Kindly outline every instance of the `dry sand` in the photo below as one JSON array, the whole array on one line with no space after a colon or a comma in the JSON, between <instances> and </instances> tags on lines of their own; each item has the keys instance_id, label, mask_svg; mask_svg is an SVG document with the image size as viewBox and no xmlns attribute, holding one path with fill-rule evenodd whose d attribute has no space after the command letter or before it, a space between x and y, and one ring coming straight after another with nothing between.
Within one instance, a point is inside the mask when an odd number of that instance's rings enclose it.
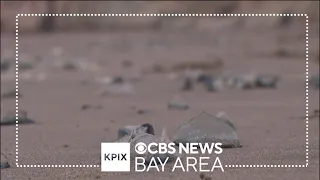
<instances>
[{"instance_id":1,"label":"dry sand","mask_svg":"<svg viewBox=\"0 0 320 180\"><path fill-rule=\"evenodd\" d=\"M266 30L261 32L242 30L222 30L210 33L92 33L60 34L19 36L20 60L40 58L36 68L19 74L19 92L24 96L19 99L19 110L27 110L29 117L38 123L19 126L19 165L99 165L100 157L100 143L116 139L117 129L121 126L146 122L153 123L158 134L163 126L167 126L169 135L173 134L176 127L182 122L204 111L214 114L223 110L235 121L242 148L226 149L221 157L222 165L306 165L306 120L293 119L289 117L305 116L305 66L305 27L296 27L289 31ZM190 92L179 92L182 82L180 78L170 79L168 74L143 73L144 69L148 69L155 63L170 65L174 63L192 60L213 60L218 57L225 62L225 72L240 73L256 72L279 74L282 78L277 89L255 90L248 91L234 90L210 93L200 87ZM1 170L1 179L7 180L42 179L137 179L146 180L155 179L159 180L176 179L199 179L198 173L167 172L131 173L118 174L114 173L101 173L100 168L15 168L15 126L1 126L1 152L7 155L13 167ZM226 168L224 173L217 171L210 174L215 179L248 179L311 180L319 178L319 117L309 121L309 166L302 168ZM94 79L112 75L120 75L134 77L140 74L140 79L133 82L135 89L134 94L100 97L99 93L106 85L94 81ZM175 94L179 94L191 105L188 111L168 111L166 103ZM90 64L91 69L74 71L66 71L55 67L57 60L78 62L83 61ZM318 64L312 63L318 52L318 36L310 34L310 53L309 74L319 74ZM7 35L2 37L1 46L2 55L14 53L14 37ZM309 88L309 110L319 109L319 91ZM14 88L14 78L8 72L2 74L1 92ZM283 38L282 46L295 54L291 57L276 57L274 52L279 48L277 37ZM15 99L1 99L1 118L7 111L15 109ZM101 109L80 110L83 104L102 105ZM62 55L57 58L52 55L52 47L62 47ZM133 106L151 111L142 115L137 114ZM133 61L133 67L123 67L123 60ZM27 73L32 73L29 79Z\"/></svg>"}]
</instances>

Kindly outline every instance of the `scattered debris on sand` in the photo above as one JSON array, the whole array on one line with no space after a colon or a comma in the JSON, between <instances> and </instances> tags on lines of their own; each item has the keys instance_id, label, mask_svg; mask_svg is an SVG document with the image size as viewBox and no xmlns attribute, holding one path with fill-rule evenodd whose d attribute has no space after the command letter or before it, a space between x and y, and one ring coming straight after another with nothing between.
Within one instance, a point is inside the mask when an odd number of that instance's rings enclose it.
<instances>
[{"instance_id":1,"label":"scattered debris on sand","mask_svg":"<svg viewBox=\"0 0 320 180\"><path fill-rule=\"evenodd\" d=\"M276 88L277 86L278 81L280 80L279 76L273 75L263 74L259 74L231 75L224 75L214 76L209 74L203 73L198 75L198 77L194 80L190 79L189 78L188 83L192 83L194 81L203 85L208 92L215 92L224 90L229 89L241 89L243 90L263 88ZM185 81L183 87L187 85Z\"/></svg>"},{"instance_id":2,"label":"scattered debris on sand","mask_svg":"<svg viewBox=\"0 0 320 180\"><path fill-rule=\"evenodd\" d=\"M117 95L127 95L134 94L135 90L134 85L127 79L121 76L115 76L113 77L107 76L105 77L96 79L97 82L101 83L106 85L100 93L100 96Z\"/></svg>"},{"instance_id":3,"label":"scattered debris on sand","mask_svg":"<svg viewBox=\"0 0 320 180\"><path fill-rule=\"evenodd\" d=\"M8 161L6 156L2 153L1 152L1 156L0 169L3 169L10 168L10 165Z\"/></svg>"},{"instance_id":4,"label":"scattered debris on sand","mask_svg":"<svg viewBox=\"0 0 320 180\"><path fill-rule=\"evenodd\" d=\"M12 60L8 59L2 59L1 62L1 72L4 72L9 70L11 65L10 62L10 61L14 62L13 58Z\"/></svg>"},{"instance_id":5,"label":"scattered debris on sand","mask_svg":"<svg viewBox=\"0 0 320 180\"><path fill-rule=\"evenodd\" d=\"M124 127L119 129L118 132L118 139L120 139L131 134L134 130L136 134L137 133L148 133L154 135L154 130L152 125L148 123L144 123L146 124L138 125L134 125L126 126Z\"/></svg>"},{"instance_id":6,"label":"scattered debris on sand","mask_svg":"<svg viewBox=\"0 0 320 180\"><path fill-rule=\"evenodd\" d=\"M183 83L182 90L183 91L189 91L193 89L193 80L192 82L191 78L186 78Z\"/></svg>"},{"instance_id":7,"label":"scattered debris on sand","mask_svg":"<svg viewBox=\"0 0 320 180\"><path fill-rule=\"evenodd\" d=\"M278 26L282 28L283 27L288 27L291 23L295 22L293 20L293 17L291 16L281 16L278 20ZM281 14L292 14L292 12L284 12Z\"/></svg>"},{"instance_id":8,"label":"scattered debris on sand","mask_svg":"<svg viewBox=\"0 0 320 180\"><path fill-rule=\"evenodd\" d=\"M19 61L18 70L21 71L25 71L33 69L35 66L33 62L29 61Z\"/></svg>"},{"instance_id":9,"label":"scattered debris on sand","mask_svg":"<svg viewBox=\"0 0 320 180\"><path fill-rule=\"evenodd\" d=\"M103 98L103 96L114 95L127 95L134 94L134 86L132 84L128 83L123 83L119 84L110 84L100 92L100 94Z\"/></svg>"},{"instance_id":10,"label":"scattered debris on sand","mask_svg":"<svg viewBox=\"0 0 320 180\"><path fill-rule=\"evenodd\" d=\"M298 57L302 56L302 54L298 52L293 51L288 49L286 49L282 47L278 48L278 49L274 51L272 56L274 56L280 58L291 58Z\"/></svg>"},{"instance_id":11,"label":"scattered debris on sand","mask_svg":"<svg viewBox=\"0 0 320 180\"><path fill-rule=\"evenodd\" d=\"M22 124L31 124L35 123L35 121L27 117L27 112L23 110L19 110L18 117L18 119L16 119L16 115L15 111L9 111L6 115L1 121L1 125L15 125L17 120L19 125Z\"/></svg>"},{"instance_id":12,"label":"scattered debris on sand","mask_svg":"<svg viewBox=\"0 0 320 180\"><path fill-rule=\"evenodd\" d=\"M255 85L256 87L261 88L275 88L277 87L277 83L280 79L280 77L275 75L258 75L256 78Z\"/></svg>"},{"instance_id":13,"label":"scattered debris on sand","mask_svg":"<svg viewBox=\"0 0 320 180\"><path fill-rule=\"evenodd\" d=\"M203 180L212 180L212 178L206 175L202 172L199 174L200 179Z\"/></svg>"},{"instance_id":14,"label":"scattered debris on sand","mask_svg":"<svg viewBox=\"0 0 320 180\"><path fill-rule=\"evenodd\" d=\"M315 109L312 113L310 113L308 117L306 116L294 117L290 117L290 119L294 119L305 120L308 118L308 120L317 119L315 118L319 119L320 117L320 110L319 109Z\"/></svg>"},{"instance_id":15,"label":"scattered debris on sand","mask_svg":"<svg viewBox=\"0 0 320 180\"><path fill-rule=\"evenodd\" d=\"M148 123L141 125L135 125L127 126L123 127L118 130L118 140L115 142L128 142L131 144L133 151L132 153L133 157L142 156L146 159L147 164L151 158L155 156L165 160L168 156L171 160L180 156L177 154L148 154L140 155L135 152L135 143L143 142L147 145L152 142L158 143L163 142L169 143L174 142L175 144L182 143L212 143L221 142L223 148L236 148L241 147L239 140L236 133L236 128L234 124L227 115L223 112L218 113L216 116L211 115L205 112L202 112L197 116L187 121L179 127L174 136L174 140L172 142L167 136L165 128L163 129L161 137L156 136L152 125Z\"/></svg>"},{"instance_id":16,"label":"scattered debris on sand","mask_svg":"<svg viewBox=\"0 0 320 180\"><path fill-rule=\"evenodd\" d=\"M62 145L63 148L68 148L70 146L67 144Z\"/></svg>"},{"instance_id":17,"label":"scattered debris on sand","mask_svg":"<svg viewBox=\"0 0 320 180\"><path fill-rule=\"evenodd\" d=\"M78 68L75 63L71 62L66 62L62 64L62 69L68 71L74 71L78 69Z\"/></svg>"},{"instance_id":18,"label":"scattered debris on sand","mask_svg":"<svg viewBox=\"0 0 320 180\"><path fill-rule=\"evenodd\" d=\"M143 109L139 109L135 112L137 112L137 114L142 115L148 113L150 111Z\"/></svg>"},{"instance_id":19,"label":"scattered debris on sand","mask_svg":"<svg viewBox=\"0 0 320 180\"><path fill-rule=\"evenodd\" d=\"M155 135L151 133L148 133L148 131L151 127L153 129L152 125L148 124L148 127L144 126L132 127L133 129L130 134L123 137L116 142L129 142L131 145L131 156L132 160L136 157L142 157L145 159L145 163L148 164L150 163L151 159L159 158L162 162L168 158L169 158L167 162L171 162L173 160L177 157L178 157L178 154L169 154L171 153L159 154L160 153L152 154L147 152L143 154L138 154L135 149L135 145L140 142L144 142L147 146L151 143L168 143L172 142L168 139L165 128L163 129L161 137Z\"/></svg>"},{"instance_id":20,"label":"scattered debris on sand","mask_svg":"<svg viewBox=\"0 0 320 180\"><path fill-rule=\"evenodd\" d=\"M10 168L10 164L6 161L2 161L1 159L0 169L3 169Z\"/></svg>"},{"instance_id":21,"label":"scattered debris on sand","mask_svg":"<svg viewBox=\"0 0 320 180\"><path fill-rule=\"evenodd\" d=\"M92 109L97 110L102 109L102 106L100 105L96 105L84 104L81 106L81 110L87 110Z\"/></svg>"},{"instance_id":22,"label":"scattered debris on sand","mask_svg":"<svg viewBox=\"0 0 320 180\"><path fill-rule=\"evenodd\" d=\"M125 82L124 78L120 76L115 76L114 78L113 76L112 83L115 84L120 84Z\"/></svg>"},{"instance_id":23,"label":"scattered debris on sand","mask_svg":"<svg viewBox=\"0 0 320 180\"><path fill-rule=\"evenodd\" d=\"M3 98L15 98L16 96L16 92L17 94L16 89L12 89L8 91L3 93L1 96ZM22 97L21 92L18 93L18 94L19 99L20 98Z\"/></svg>"},{"instance_id":24,"label":"scattered debris on sand","mask_svg":"<svg viewBox=\"0 0 320 180\"><path fill-rule=\"evenodd\" d=\"M238 137L236 133L236 129L232 121L223 113L219 113L215 116L207 113L204 111L197 116L187 121L180 126L177 130L174 136L174 143L186 143L193 142L202 143L207 142L211 143L220 142L222 143L222 147L227 148L234 148L241 147Z\"/></svg>"},{"instance_id":25,"label":"scattered debris on sand","mask_svg":"<svg viewBox=\"0 0 320 180\"><path fill-rule=\"evenodd\" d=\"M169 110L177 109L178 110L185 110L189 109L189 106L185 100L178 96L174 96L168 103L168 105L167 105Z\"/></svg>"}]
</instances>

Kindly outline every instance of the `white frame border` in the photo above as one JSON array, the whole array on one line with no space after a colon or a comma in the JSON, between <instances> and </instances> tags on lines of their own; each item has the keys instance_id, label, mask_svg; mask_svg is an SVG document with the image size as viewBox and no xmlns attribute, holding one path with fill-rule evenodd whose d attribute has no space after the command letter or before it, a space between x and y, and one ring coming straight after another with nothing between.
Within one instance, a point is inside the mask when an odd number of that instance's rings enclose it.
<instances>
[{"instance_id":1,"label":"white frame border","mask_svg":"<svg viewBox=\"0 0 320 180\"><path fill-rule=\"evenodd\" d=\"M16 18L16 47L16 72L15 70L16 78L15 80L16 84L16 134L16 147L15 151L16 159L16 167L91 167L89 168L96 167L100 167L100 165L39 165L41 164L35 165L22 165L18 164L18 152L19 154L18 147L19 147L18 140L18 133L19 127L18 123L19 101L18 95L19 91L18 81L19 82L18 74L18 70L19 54L18 56L19 48L18 42L19 28L19 17L22 16L107 16L105 17L114 16L122 16L126 17L130 16L137 17L156 16L173 17L192 17L196 16L205 17L210 17L241 16L273 16L271 17L278 16L304 16L306 25L306 85L306 164L300 165L225 165L225 167L238 168L260 168L264 167L269 168L281 168L286 167L296 168L307 167L309 162L308 161L309 142L308 135L308 120L309 116L308 105L308 89L309 83L308 85L309 78L308 71L309 73L308 62L308 53L309 49L308 44L308 14L179 14L173 13L175 14L17 14L15 20Z\"/></svg>"}]
</instances>

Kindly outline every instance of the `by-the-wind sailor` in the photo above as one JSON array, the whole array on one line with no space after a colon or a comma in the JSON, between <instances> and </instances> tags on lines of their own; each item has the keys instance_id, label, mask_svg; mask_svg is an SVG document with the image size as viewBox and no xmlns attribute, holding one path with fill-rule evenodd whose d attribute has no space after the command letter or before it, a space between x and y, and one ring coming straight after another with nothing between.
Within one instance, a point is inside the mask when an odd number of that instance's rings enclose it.
<instances>
[{"instance_id":1,"label":"by-the-wind sailor","mask_svg":"<svg viewBox=\"0 0 320 180\"><path fill-rule=\"evenodd\" d=\"M203 112L197 116L189 120L180 126L176 132L174 136L174 142L177 143L218 143L218 142L222 143L222 147L227 148L232 148L241 147L236 131L235 127L231 121L223 114L219 114L216 116Z\"/></svg>"}]
</instances>

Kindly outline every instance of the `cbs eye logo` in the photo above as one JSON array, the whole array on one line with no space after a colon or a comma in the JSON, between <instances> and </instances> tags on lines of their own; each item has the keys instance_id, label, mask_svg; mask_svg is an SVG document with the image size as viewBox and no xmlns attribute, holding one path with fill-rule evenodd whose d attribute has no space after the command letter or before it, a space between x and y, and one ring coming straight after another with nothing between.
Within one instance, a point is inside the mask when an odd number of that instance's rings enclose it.
<instances>
[{"instance_id":1,"label":"cbs eye logo","mask_svg":"<svg viewBox=\"0 0 320 180\"><path fill-rule=\"evenodd\" d=\"M141 143L137 143L135 146L135 149L136 153L141 154L142 154L146 153L147 149L147 147L145 143L139 142Z\"/></svg>"}]
</instances>

